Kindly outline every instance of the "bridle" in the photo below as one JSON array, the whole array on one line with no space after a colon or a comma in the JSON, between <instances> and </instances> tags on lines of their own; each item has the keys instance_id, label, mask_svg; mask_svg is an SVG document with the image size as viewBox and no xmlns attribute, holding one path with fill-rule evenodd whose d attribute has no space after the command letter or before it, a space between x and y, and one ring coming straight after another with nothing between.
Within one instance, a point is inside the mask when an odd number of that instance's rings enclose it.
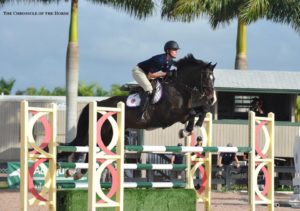
<instances>
[{"instance_id":1,"label":"bridle","mask_svg":"<svg viewBox=\"0 0 300 211\"><path fill-rule=\"evenodd\" d=\"M200 75L200 80L201 82L199 87L195 86L191 86L181 81L177 78L176 83L185 90L191 94L194 93L198 93L200 94L200 98L203 98L205 95L205 90L208 88L213 88L206 83L204 84L203 82L204 76L202 75L207 74L213 74L213 71L211 70L204 70L206 71L202 71Z\"/></svg>"}]
</instances>

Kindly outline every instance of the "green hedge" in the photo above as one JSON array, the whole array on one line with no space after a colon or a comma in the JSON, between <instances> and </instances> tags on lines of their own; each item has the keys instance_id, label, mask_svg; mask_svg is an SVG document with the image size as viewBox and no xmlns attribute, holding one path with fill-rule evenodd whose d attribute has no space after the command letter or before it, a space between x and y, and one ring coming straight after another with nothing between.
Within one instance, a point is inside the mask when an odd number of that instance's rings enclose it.
<instances>
[{"instance_id":1,"label":"green hedge","mask_svg":"<svg viewBox=\"0 0 300 211\"><path fill-rule=\"evenodd\" d=\"M124 189L124 210L127 211L196 211L196 195L194 190L188 189ZM88 197L87 190L79 190L61 190L57 191L57 211L83 211L87 210L87 205ZM114 211L116 208L99 208L96 210Z\"/></svg>"}]
</instances>

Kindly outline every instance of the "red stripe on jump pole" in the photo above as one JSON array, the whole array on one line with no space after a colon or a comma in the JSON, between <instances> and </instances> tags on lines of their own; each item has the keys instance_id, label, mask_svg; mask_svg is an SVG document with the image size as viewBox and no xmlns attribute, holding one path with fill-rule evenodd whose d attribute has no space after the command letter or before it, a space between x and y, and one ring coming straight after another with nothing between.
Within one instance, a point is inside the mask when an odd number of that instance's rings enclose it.
<instances>
[{"instance_id":1,"label":"red stripe on jump pole","mask_svg":"<svg viewBox=\"0 0 300 211\"><path fill-rule=\"evenodd\" d=\"M52 132L51 127L48 120L44 117L46 116L43 116L39 118L39 119L43 126L45 131L45 134L42 142L40 146L38 147L43 150L44 150L44 148L48 146L50 142L52 136ZM28 152L31 154L36 154L39 153L35 150ZM29 111L34 115L38 113L39 112L35 111Z\"/></svg>"},{"instance_id":2,"label":"red stripe on jump pole","mask_svg":"<svg viewBox=\"0 0 300 211\"><path fill-rule=\"evenodd\" d=\"M262 168L262 170L265 176L265 184L262 194L264 197L269 191L271 186L270 181L270 175L265 166Z\"/></svg>"},{"instance_id":3,"label":"red stripe on jump pole","mask_svg":"<svg viewBox=\"0 0 300 211\"><path fill-rule=\"evenodd\" d=\"M33 163L31 167L29 169L28 182L28 186L29 192L31 192L34 196L37 199L41 201L49 201L46 199L37 192L34 185L33 178L34 173L37 167L42 163L48 160L49 159L43 158L42 159L38 159L37 161Z\"/></svg>"},{"instance_id":4,"label":"red stripe on jump pole","mask_svg":"<svg viewBox=\"0 0 300 211\"><path fill-rule=\"evenodd\" d=\"M261 123L256 126L255 131L255 150L261 158L267 158L265 154L264 155L260 148L259 145L259 133L262 128L267 122L268 121L262 121Z\"/></svg>"},{"instance_id":5,"label":"red stripe on jump pole","mask_svg":"<svg viewBox=\"0 0 300 211\"><path fill-rule=\"evenodd\" d=\"M199 194L203 194L202 193L205 189L206 186L208 182L207 177L205 170L201 164L198 168L202 176L202 182L200 187L198 191Z\"/></svg>"},{"instance_id":6,"label":"red stripe on jump pole","mask_svg":"<svg viewBox=\"0 0 300 211\"><path fill-rule=\"evenodd\" d=\"M119 185L118 174L116 169L110 164L108 165L107 166L107 167L112 177L112 185L109 191L106 196L109 198L110 198L115 195L118 189ZM98 203L107 203L103 200L101 199L96 202ZM96 160L102 163L106 160L103 159L98 159Z\"/></svg>"},{"instance_id":7,"label":"red stripe on jump pole","mask_svg":"<svg viewBox=\"0 0 300 211\"><path fill-rule=\"evenodd\" d=\"M116 154L111 151L104 145L101 134L101 130L104 123L109 117L117 113L115 112L108 112L105 114L98 120L97 125L97 131L100 131L98 132L97 133L97 143L100 149L101 148L106 154L110 155L114 155Z\"/></svg>"}]
</instances>

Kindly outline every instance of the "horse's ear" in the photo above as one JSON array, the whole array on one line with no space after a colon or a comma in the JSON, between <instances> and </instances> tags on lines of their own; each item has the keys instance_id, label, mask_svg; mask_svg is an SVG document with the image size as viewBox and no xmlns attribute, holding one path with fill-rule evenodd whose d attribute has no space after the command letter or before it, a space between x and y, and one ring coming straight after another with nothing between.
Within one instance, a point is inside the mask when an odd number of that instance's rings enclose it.
<instances>
[{"instance_id":1,"label":"horse's ear","mask_svg":"<svg viewBox=\"0 0 300 211\"><path fill-rule=\"evenodd\" d=\"M211 67L211 63L210 61L207 65L208 69L209 68Z\"/></svg>"},{"instance_id":2,"label":"horse's ear","mask_svg":"<svg viewBox=\"0 0 300 211\"><path fill-rule=\"evenodd\" d=\"M217 63L216 62L213 66L212 64L212 69L214 69L216 67Z\"/></svg>"}]
</instances>

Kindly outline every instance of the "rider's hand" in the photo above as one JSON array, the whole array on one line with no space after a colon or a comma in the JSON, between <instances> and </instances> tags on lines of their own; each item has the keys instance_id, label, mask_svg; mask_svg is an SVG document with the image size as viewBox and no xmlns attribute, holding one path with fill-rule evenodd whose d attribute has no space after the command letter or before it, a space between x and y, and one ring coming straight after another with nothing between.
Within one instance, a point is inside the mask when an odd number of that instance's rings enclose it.
<instances>
[{"instance_id":1,"label":"rider's hand","mask_svg":"<svg viewBox=\"0 0 300 211\"><path fill-rule=\"evenodd\" d=\"M150 79L158 78L166 76L166 72L159 71L154 73L149 72L147 76L149 80Z\"/></svg>"},{"instance_id":2,"label":"rider's hand","mask_svg":"<svg viewBox=\"0 0 300 211\"><path fill-rule=\"evenodd\" d=\"M159 72L160 74L159 78L160 77L164 77L168 74L165 72Z\"/></svg>"}]
</instances>

